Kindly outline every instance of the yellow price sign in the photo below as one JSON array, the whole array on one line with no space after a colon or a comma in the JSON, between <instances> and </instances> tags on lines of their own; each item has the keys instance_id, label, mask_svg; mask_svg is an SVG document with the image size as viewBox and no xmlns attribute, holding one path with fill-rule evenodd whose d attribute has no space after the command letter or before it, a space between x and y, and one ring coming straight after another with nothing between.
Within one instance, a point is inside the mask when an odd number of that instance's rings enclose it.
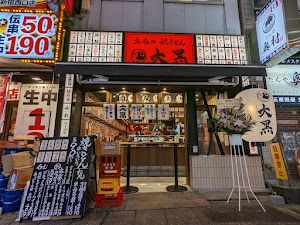
<instances>
[{"instance_id":1,"label":"yellow price sign","mask_svg":"<svg viewBox=\"0 0 300 225\"><path fill-rule=\"evenodd\" d=\"M281 150L279 143L273 143L275 144L270 144L270 148L272 157L273 158L274 166L276 173L276 178L279 179L284 180L288 180L288 177L286 169L283 158Z\"/></svg>"}]
</instances>

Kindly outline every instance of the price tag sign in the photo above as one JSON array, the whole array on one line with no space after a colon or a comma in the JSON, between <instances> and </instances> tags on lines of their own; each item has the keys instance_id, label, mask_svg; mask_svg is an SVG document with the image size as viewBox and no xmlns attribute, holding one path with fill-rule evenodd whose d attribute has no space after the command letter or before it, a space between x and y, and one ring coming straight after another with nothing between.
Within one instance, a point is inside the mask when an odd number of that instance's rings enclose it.
<instances>
[{"instance_id":1,"label":"price tag sign","mask_svg":"<svg viewBox=\"0 0 300 225\"><path fill-rule=\"evenodd\" d=\"M57 39L56 35L57 27L60 20L53 14L46 14L24 13L11 13L1 12L0 17L0 56L8 58L29 59L45 59L51 60L55 58L55 52Z\"/></svg>"}]
</instances>

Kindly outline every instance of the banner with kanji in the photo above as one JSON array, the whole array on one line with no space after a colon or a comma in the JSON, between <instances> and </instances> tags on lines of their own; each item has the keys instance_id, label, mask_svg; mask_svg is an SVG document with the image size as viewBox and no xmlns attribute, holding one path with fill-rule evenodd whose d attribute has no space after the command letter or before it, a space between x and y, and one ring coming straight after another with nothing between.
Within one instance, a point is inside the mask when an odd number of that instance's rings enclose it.
<instances>
[{"instance_id":1,"label":"banner with kanji","mask_svg":"<svg viewBox=\"0 0 300 225\"><path fill-rule=\"evenodd\" d=\"M276 178L279 179L284 180L288 180L288 177L286 169L283 158L281 150L279 143L273 143L275 144L270 144L270 148L272 157L274 164L274 166L276 174Z\"/></svg>"},{"instance_id":2,"label":"banner with kanji","mask_svg":"<svg viewBox=\"0 0 300 225\"><path fill-rule=\"evenodd\" d=\"M7 75L4 75L0 76L0 119L2 119L2 117L5 112L3 112L5 103L6 91L9 80L9 76Z\"/></svg>"},{"instance_id":3,"label":"banner with kanji","mask_svg":"<svg viewBox=\"0 0 300 225\"><path fill-rule=\"evenodd\" d=\"M179 34L157 33L145 33L125 32L124 62L129 63L140 63L163 64L195 64L194 34Z\"/></svg>"},{"instance_id":4,"label":"banner with kanji","mask_svg":"<svg viewBox=\"0 0 300 225\"><path fill-rule=\"evenodd\" d=\"M15 132L14 136L21 135L35 135L41 138L46 137L53 136L54 132L55 124L59 86L58 84L23 84L21 89L17 115Z\"/></svg>"}]
</instances>

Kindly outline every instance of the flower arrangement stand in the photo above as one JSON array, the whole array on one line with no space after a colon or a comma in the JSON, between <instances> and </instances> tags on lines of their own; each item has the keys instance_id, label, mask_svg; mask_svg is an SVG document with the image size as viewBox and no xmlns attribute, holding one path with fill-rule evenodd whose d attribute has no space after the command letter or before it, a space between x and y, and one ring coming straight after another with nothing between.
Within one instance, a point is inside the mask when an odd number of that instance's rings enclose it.
<instances>
[{"instance_id":1,"label":"flower arrangement stand","mask_svg":"<svg viewBox=\"0 0 300 225\"><path fill-rule=\"evenodd\" d=\"M229 134L230 145L231 157L232 177L233 187L227 201L227 203L229 202L233 193L235 189L238 189L239 201L239 211L241 211L241 189L245 189L244 190L248 203L250 203L249 198L247 193L247 189L250 191L263 210L265 212L266 212L265 208L262 205L252 190L250 183L250 181L248 171L243 144L241 134L231 134L230 136Z\"/></svg>"}]
</instances>

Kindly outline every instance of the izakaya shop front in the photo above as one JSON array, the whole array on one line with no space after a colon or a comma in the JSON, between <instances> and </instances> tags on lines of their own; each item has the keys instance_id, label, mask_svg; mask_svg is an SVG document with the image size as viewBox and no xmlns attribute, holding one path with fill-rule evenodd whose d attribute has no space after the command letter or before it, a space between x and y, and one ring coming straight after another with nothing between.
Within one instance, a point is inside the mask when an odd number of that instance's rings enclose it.
<instances>
[{"instance_id":1,"label":"izakaya shop front","mask_svg":"<svg viewBox=\"0 0 300 225\"><path fill-rule=\"evenodd\" d=\"M217 98L228 98L233 97L239 92L241 76L265 76L265 67L248 65L246 41L244 36L177 34L149 33L71 31L70 36L67 62L60 62L56 63L55 73L60 75L60 93L55 132L56 136L96 135L100 143L114 142L117 136L121 136L120 141L131 145L131 177L169 177L174 179L174 163L173 142L178 143L178 176L184 178L179 181L198 189L191 181L197 174L193 174L192 157L207 154L225 155L229 153L229 147L223 135L213 134L210 120L214 112ZM123 165L127 163L126 154L124 154Z\"/></svg>"}]
</instances>

